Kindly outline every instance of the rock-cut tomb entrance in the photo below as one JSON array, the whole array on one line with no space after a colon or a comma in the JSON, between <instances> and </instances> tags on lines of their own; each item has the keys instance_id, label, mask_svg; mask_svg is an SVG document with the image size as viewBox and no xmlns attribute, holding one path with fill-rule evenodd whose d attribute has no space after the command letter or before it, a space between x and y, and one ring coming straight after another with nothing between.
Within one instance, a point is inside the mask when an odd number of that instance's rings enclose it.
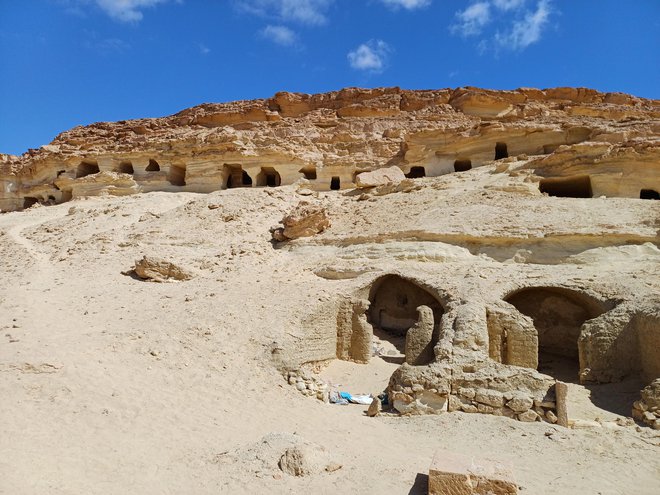
<instances>
[{"instance_id":1,"label":"rock-cut tomb entrance","mask_svg":"<svg viewBox=\"0 0 660 495\"><path fill-rule=\"evenodd\" d=\"M412 364L427 364L433 361L434 357L433 348L438 339L440 320L444 312L441 304L431 293L414 283L396 275L386 275L372 285L369 295L368 321L373 327L375 336L382 341L391 344L398 353L385 355L385 359L400 363L406 361ZM416 337L409 335L410 330L421 334Z\"/></svg>"}]
</instances>

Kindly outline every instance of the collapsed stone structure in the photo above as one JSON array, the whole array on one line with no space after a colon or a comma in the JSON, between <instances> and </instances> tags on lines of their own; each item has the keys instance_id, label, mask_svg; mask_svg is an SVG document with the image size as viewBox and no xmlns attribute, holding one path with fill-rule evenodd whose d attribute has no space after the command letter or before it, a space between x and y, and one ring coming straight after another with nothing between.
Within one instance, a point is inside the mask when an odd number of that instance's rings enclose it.
<instances>
[{"instance_id":1,"label":"collapsed stone structure","mask_svg":"<svg viewBox=\"0 0 660 495\"><path fill-rule=\"evenodd\" d=\"M660 430L660 379L659 377L641 391L641 400L637 401L633 404L633 417L647 424L653 428Z\"/></svg>"},{"instance_id":2,"label":"collapsed stone structure","mask_svg":"<svg viewBox=\"0 0 660 495\"><path fill-rule=\"evenodd\" d=\"M34 203L58 203L88 195L120 195L154 191L207 192L234 187L276 187L299 182L310 199L273 231L276 249L329 251L332 265L316 267L317 276L333 281L337 296L315 308L300 323L301 336L285 344L277 359L292 385L316 394L316 386L297 379L299 367L338 358L367 364L372 358L374 333L384 334L401 349L403 359L387 386L390 403L401 413L433 413L456 410L501 415L524 421L568 422L564 380L577 379L584 383L605 383L636 375L647 384L660 377L660 300L652 282L640 292L631 282L604 289L590 279L571 276L595 249L620 246L644 250L657 260L657 218L641 220L637 210L629 216L639 227L631 232L609 226L604 219L594 228L575 223L554 230L542 223L540 213L525 228L503 221L501 234L485 233L465 218L436 230L426 216L412 225L397 224L395 199L380 206L389 208L384 232L370 227L368 212L354 220L360 230L341 229L310 192L358 187L358 201L416 192L418 178L465 172L482 167L498 178L487 182L481 194L508 194L528 199L518 212L497 212L501 217L522 215L544 197L657 199L660 183L660 102L619 94L569 88L492 91L470 88L430 91L409 91L387 88L370 90L350 89L319 95L280 93L267 100L202 105L165 118L96 124L62 133L49 145L17 157L3 156L0 171L0 209L19 210ZM449 270L467 283L449 287L444 275ZM425 205L444 193L441 189L425 191ZM646 412L652 407L640 401L636 410ZM557 265L552 271L536 269L542 265ZM434 215L447 215L447 204ZM383 173L392 167L401 173Z\"/></svg>"},{"instance_id":3,"label":"collapsed stone structure","mask_svg":"<svg viewBox=\"0 0 660 495\"><path fill-rule=\"evenodd\" d=\"M447 294L435 283L388 273L355 292L355 297L340 304L337 320L337 358L365 362L365 341L374 331L365 327L366 314L375 329L404 337L405 362L392 376L388 389L391 403L401 413L422 413L457 410L503 415L525 421L546 420L553 423L566 414L566 396L556 389L559 381L544 365L544 359L569 363L568 374L564 367L559 378L584 382L606 383L636 374L649 381L660 375L660 307L652 304L648 312L626 305L615 299L604 300L586 291L557 286L528 286L468 302Z\"/></svg>"}]
</instances>

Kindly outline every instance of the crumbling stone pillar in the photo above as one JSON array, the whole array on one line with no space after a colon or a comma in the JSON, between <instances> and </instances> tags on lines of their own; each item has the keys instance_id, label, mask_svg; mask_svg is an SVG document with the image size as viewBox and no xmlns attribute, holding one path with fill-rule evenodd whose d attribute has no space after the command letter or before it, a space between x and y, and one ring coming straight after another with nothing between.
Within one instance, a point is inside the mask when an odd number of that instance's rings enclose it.
<instances>
[{"instance_id":1,"label":"crumbling stone pillar","mask_svg":"<svg viewBox=\"0 0 660 495\"><path fill-rule=\"evenodd\" d=\"M413 365L420 365L427 364L433 360L433 348L432 344L434 327L434 317L432 309L424 305L417 307L418 317L418 321L406 332L405 353L405 357L406 363Z\"/></svg>"},{"instance_id":2,"label":"crumbling stone pillar","mask_svg":"<svg viewBox=\"0 0 660 495\"><path fill-rule=\"evenodd\" d=\"M352 304L353 308L352 323L351 346L351 350L350 354L353 361L364 363L368 363L371 357L372 352L373 328L368 322L366 312L369 308L370 302L364 299L355 299Z\"/></svg>"},{"instance_id":3,"label":"crumbling stone pillar","mask_svg":"<svg viewBox=\"0 0 660 495\"><path fill-rule=\"evenodd\" d=\"M489 357L497 362L534 369L538 369L538 335L531 318L520 313L513 308L489 307L487 311L487 320L489 339Z\"/></svg>"},{"instance_id":4,"label":"crumbling stone pillar","mask_svg":"<svg viewBox=\"0 0 660 495\"><path fill-rule=\"evenodd\" d=\"M338 359L346 360L350 360L351 356L351 341L353 328L353 304L351 300L347 298L340 301L337 317L337 349L336 354Z\"/></svg>"},{"instance_id":5,"label":"crumbling stone pillar","mask_svg":"<svg viewBox=\"0 0 660 495\"><path fill-rule=\"evenodd\" d=\"M557 424L561 426L568 427L568 420L569 422L568 413L567 401L568 395L568 385L560 381L557 381L555 385L556 411L557 420Z\"/></svg>"}]
</instances>

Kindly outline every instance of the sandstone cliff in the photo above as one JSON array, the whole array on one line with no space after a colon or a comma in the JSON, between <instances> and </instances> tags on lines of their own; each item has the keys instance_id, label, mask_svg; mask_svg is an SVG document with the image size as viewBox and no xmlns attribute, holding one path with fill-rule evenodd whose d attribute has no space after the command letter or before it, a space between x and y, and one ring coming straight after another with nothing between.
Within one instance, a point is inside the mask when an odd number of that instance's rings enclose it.
<instances>
[{"instance_id":1,"label":"sandstone cliff","mask_svg":"<svg viewBox=\"0 0 660 495\"><path fill-rule=\"evenodd\" d=\"M208 192L231 187L279 186L306 179L312 189L323 190L353 187L356 173L396 164L410 177L436 176L481 166L497 159L518 158L520 169L527 169L532 182L539 182L541 191L553 195L643 197L656 197L660 188L660 102L618 93L604 93L584 88L521 89L501 91L467 88L418 91L395 88L351 89L313 95L282 92L271 98L218 104L203 104L164 118L98 123L65 131L49 144L19 156L0 155L0 211L12 211L38 203L57 204L81 196L124 195L157 190L164 191Z\"/></svg>"}]
</instances>

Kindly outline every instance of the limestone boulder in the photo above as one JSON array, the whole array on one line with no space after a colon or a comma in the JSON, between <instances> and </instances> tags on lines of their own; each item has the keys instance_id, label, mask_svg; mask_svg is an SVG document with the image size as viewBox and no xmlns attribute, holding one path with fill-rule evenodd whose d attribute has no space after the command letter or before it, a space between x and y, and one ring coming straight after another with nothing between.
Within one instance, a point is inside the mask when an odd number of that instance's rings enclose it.
<instances>
[{"instance_id":1,"label":"limestone boulder","mask_svg":"<svg viewBox=\"0 0 660 495\"><path fill-rule=\"evenodd\" d=\"M367 411L367 416L372 417L378 416L382 410L382 406L381 401L378 397L374 397L374 398Z\"/></svg>"},{"instance_id":2,"label":"limestone boulder","mask_svg":"<svg viewBox=\"0 0 660 495\"><path fill-rule=\"evenodd\" d=\"M429 484L428 491L429 495L512 495L518 493L518 486L514 479L511 467L500 461L476 458L472 456L466 456L443 450L436 452L429 470Z\"/></svg>"},{"instance_id":3,"label":"limestone boulder","mask_svg":"<svg viewBox=\"0 0 660 495\"><path fill-rule=\"evenodd\" d=\"M301 477L319 474L323 472L337 471L341 466L332 460L329 454L323 447L309 443L300 443L286 449L280 458L278 465L283 472L292 476Z\"/></svg>"},{"instance_id":4,"label":"limestone boulder","mask_svg":"<svg viewBox=\"0 0 660 495\"><path fill-rule=\"evenodd\" d=\"M157 282L162 282L172 280L188 280L193 277L192 273L185 269L171 262L164 259L146 255L141 259L135 261L134 270L135 274L142 279Z\"/></svg>"},{"instance_id":5,"label":"limestone boulder","mask_svg":"<svg viewBox=\"0 0 660 495\"><path fill-rule=\"evenodd\" d=\"M356 187L360 189L389 185L396 185L405 180L406 178L404 174L400 168L396 166L391 166L393 167L384 168L368 172L359 173L356 177Z\"/></svg>"},{"instance_id":6,"label":"limestone boulder","mask_svg":"<svg viewBox=\"0 0 660 495\"><path fill-rule=\"evenodd\" d=\"M283 218L282 223L285 227L277 229L273 232L273 238L278 241L287 240L291 240L303 237L309 237L324 231L331 225L326 211L322 207L305 202L301 202L292 212Z\"/></svg>"},{"instance_id":7,"label":"limestone boulder","mask_svg":"<svg viewBox=\"0 0 660 495\"><path fill-rule=\"evenodd\" d=\"M242 474L248 473L251 477L262 478L281 479L283 473L295 477L308 477L337 471L343 467L337 458L323 446L310 442L295 434L280 432L272 432L255 441L238 447L222 454L218 458L218 467L226 477L230 477L239 470Z\"/></svg>"}]
</instances>

